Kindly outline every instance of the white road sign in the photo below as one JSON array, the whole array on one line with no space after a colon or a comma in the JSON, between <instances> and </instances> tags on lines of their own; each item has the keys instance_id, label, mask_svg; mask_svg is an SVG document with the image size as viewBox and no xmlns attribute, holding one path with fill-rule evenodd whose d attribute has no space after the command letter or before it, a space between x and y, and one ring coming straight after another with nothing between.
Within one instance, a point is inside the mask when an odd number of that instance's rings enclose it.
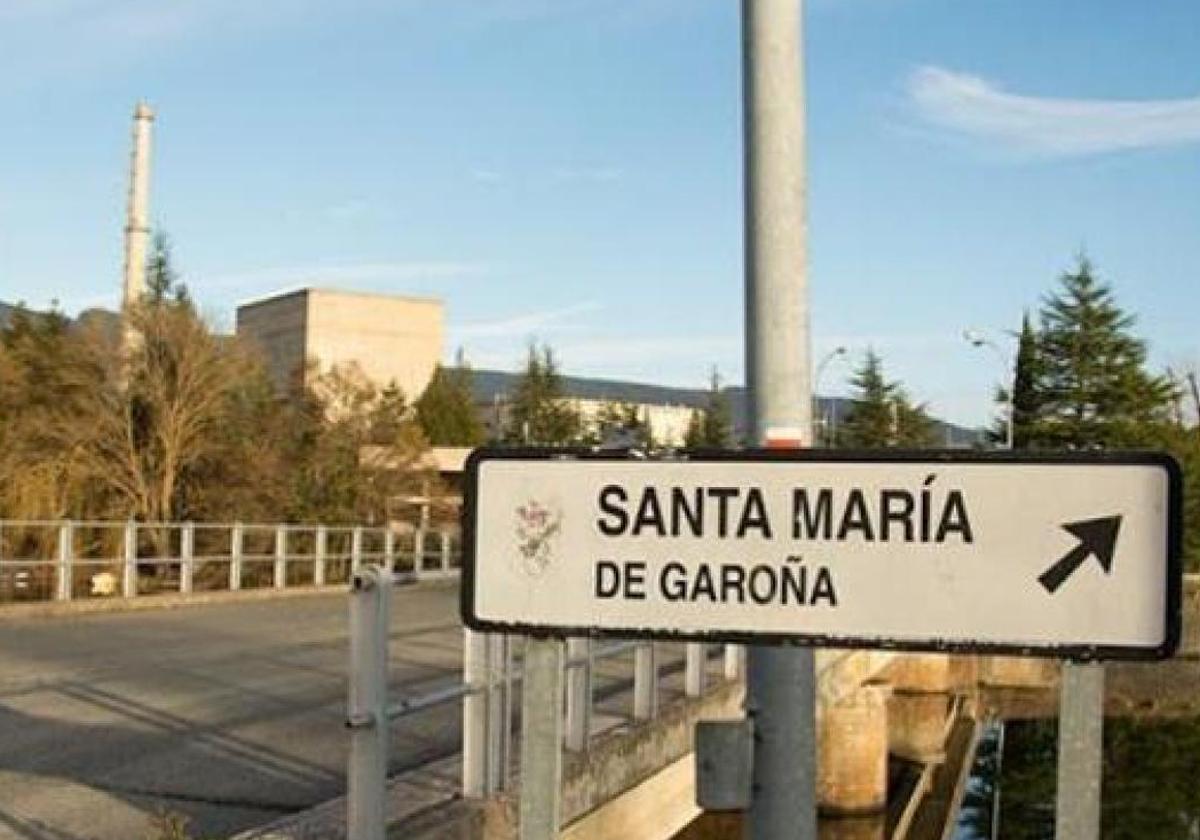
<instances>
[{"instance_id":1,"label":"white road sign","mask_svg":"<svg viewBox=\"0 0 1200 840\"><path fill-rule=\"evenodd\" d=\"M1159 658L1171 655L1178 641L1181 579L1179 548L1180 473L1167 455L1111 453L1027 457L1010 453L871 453L755 451L659 460L634 459L623 455L499 449L474 452L469 462L464 537L463 620L476 629L577 634L638 635L936 650L999 650L1097 658Z\"/></svg>"}]
</instances>

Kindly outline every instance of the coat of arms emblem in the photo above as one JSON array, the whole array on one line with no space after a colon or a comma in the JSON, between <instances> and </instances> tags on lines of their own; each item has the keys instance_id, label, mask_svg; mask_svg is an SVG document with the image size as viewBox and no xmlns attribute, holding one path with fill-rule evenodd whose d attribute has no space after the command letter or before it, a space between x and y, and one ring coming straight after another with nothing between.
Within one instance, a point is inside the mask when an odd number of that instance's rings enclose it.
<instances>
[{"instance_id":1,"label":"coat of arms emblem","mask_svg":"<svg viewBox=\"0 0 1200 840\"><path fill-rule=\"evenodd\" d=\"M548 566L552 558L552 541L561 529L562 513L532 499L515 508L515 533L519 555L518 564L522 572L531 577L539 577Z\"/></svg>"}]
</instances>

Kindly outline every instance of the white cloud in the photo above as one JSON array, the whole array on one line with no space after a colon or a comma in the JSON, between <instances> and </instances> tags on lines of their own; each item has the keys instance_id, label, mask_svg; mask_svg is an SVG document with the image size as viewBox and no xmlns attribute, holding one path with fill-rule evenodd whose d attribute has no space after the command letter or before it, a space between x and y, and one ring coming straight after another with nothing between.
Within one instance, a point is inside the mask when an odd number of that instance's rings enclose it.
<instances>
[{"instance_id":1,"label":"white cloud","mask_svg":"<svg viewBox=\"0 0 1200 840\"><path fill-rule=\"evenodd\" d=\"M925 66L914 71L908 79L907 92L919 115L929 124L1020 152L1053 156L1068 156L1177 145L1200 142L1200 97L1168 100L1118 100L1033 97L1008 92L982 78L934 66Z\"/></svg>"},{"instance_id":2,"label":"white cloud","mask_svg":"<svg viewBox=\"0 0 1200 840\"><path fill-rule=\"evenodd\" d=\"M527 339L539 331L571 329L569 321L573 316L601 309L599 302L586 301L563 308L533 311L499 319L475 322L457 325L450 329L456 339L513 338Z\"/></svg>"}]
</instances>

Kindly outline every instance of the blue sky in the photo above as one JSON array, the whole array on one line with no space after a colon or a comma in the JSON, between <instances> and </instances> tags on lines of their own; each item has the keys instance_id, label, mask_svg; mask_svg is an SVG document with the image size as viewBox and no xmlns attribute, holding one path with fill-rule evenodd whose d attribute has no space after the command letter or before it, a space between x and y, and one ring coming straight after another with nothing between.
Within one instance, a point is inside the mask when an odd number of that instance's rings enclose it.
<instances>
[{"instance_id":1,"label":"blue sky","mask_svg":"<svg viewBox=\"0 0 1200 840\"><path fill-rule=\"evenodd\" d=\"M448 303L448 358L459 345L478 367L514 368L530 338L552 343L568 372L701 386L714 363L734 382L742 376L740 129L738 12L732 0L203 0L0 0L0 298L66 308L118 304L130 113L139 96L157 107L152 219L169 232L183 277L213 319L228 325L236 302L305 284L438 296ZM1192 0L975 0L809 0L806 10L810 181L810 268L815 356L844 343L855 357L872 344L888 370L939 415L970 424L985 421L1001 362L961 340L965 326L988 331L1000 342L1084 247L1138 321L1157 366L1200 364L1196 321L1200 236L1200 5ZM828 367L821 391L844 394L848 363Z\"/></svg>"}]
</instances>

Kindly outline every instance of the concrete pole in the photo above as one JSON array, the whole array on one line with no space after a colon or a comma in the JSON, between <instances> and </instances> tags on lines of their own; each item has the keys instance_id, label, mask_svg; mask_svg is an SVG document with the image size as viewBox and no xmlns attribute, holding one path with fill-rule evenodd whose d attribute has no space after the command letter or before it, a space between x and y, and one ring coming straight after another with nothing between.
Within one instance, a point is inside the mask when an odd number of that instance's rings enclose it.
<instances>
[{"instance_id":1,"label":"concrete pole","mask_svg":"<svg viewBox=\"0 0 1200 840\"><path fill-rule=\"evenodd\" d=\"M138 102L134 112L130 174L125 232L125 244L122 306L123 324L123 338L127 352L136 340L129 320L131 309L142 297L146 289L146 263L150 232L148 222L151 151L151 134L154 112L146 103Z\"/></svg>"},{"instance_id":2,"label":"concrete pole","mask_svg":"<svg viewBox=\"0 0 1200 840\"><path fill-rule=\"evenodd\" d=\"M806 276L805 150L803 74L801 64L801 0L742 0L744 151L745 158L746 372L754 439L762 445L811 444L810 360ZM816 735L814 658L812 650L754 646L748 651L746 713L753 723L755 735L752 802L746 818L747 836L754 840L785 838L816 839Z\"/></svg>"}]
</instances>

